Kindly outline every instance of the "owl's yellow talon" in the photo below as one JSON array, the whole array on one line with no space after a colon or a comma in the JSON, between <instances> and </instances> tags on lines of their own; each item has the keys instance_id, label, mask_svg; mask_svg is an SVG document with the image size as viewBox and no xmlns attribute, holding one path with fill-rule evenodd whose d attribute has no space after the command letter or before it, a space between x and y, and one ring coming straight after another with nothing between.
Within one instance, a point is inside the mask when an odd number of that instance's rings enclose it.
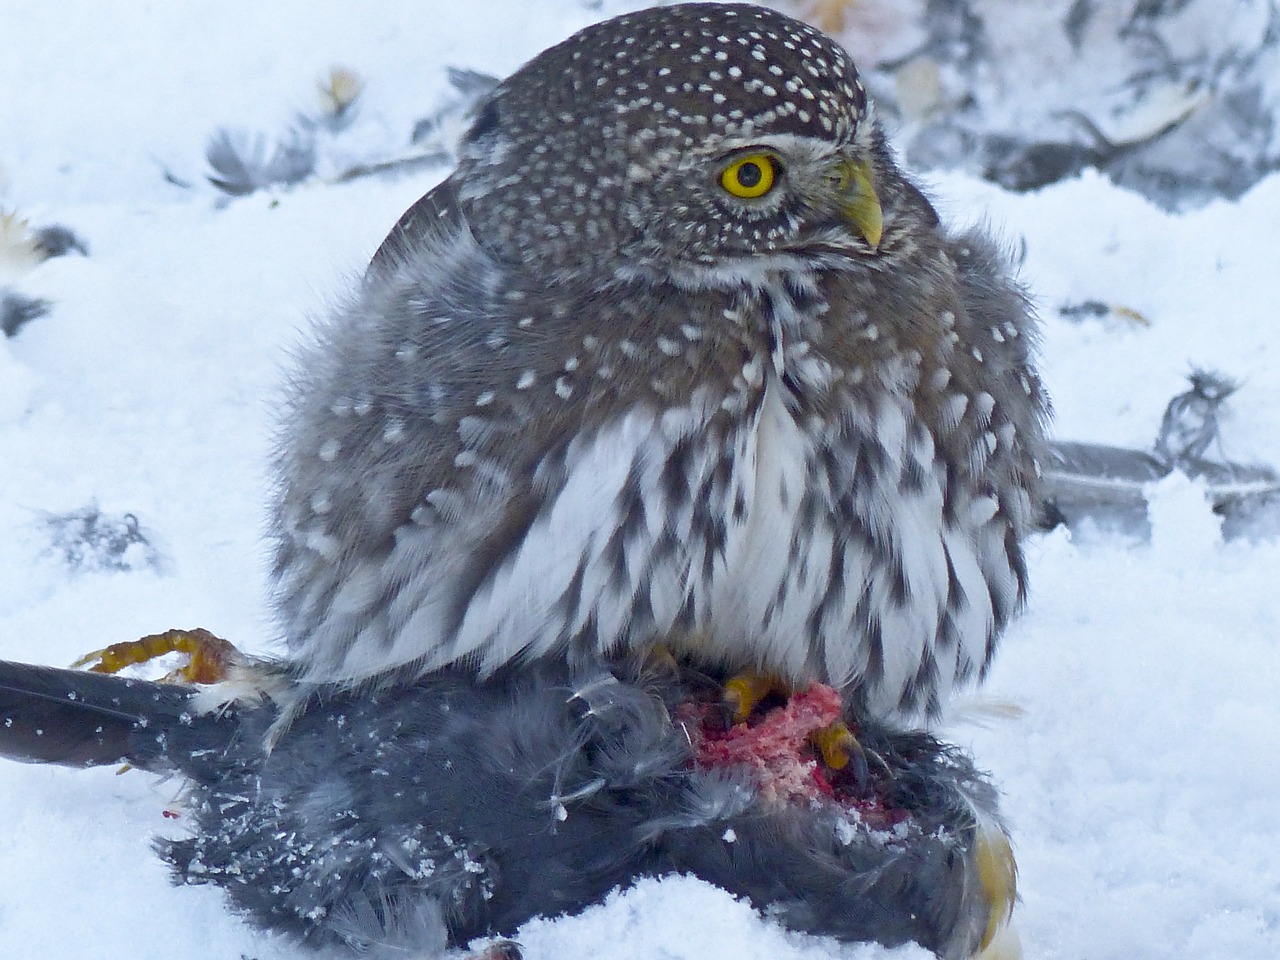
<instances>
[{"instance_id":1,"label":"owl's yellow talon","mask_svg":"<svg viewBox=\"0 0 1280 960\"><path fill-rule=\"evenodd\" d=\"M788 688L776 675L759 673L754 671L743 671L729 679L724 685L723 694L724 703L732 712L733 724L746 722L760 702L773 693L786 692Z\"/></svg>"},{"instance_id":2,"label":"owl's yellow talon","mask_svg":"<svg viewBox=\"0 0 1280 960\"><path fill-rule=\"evenodd\" d=\"M171 653L186 654L187 662L163 678L166 682L212 684L224 679L230 665L240 652L229 642L201 628L191 630L170 630L160 634L149 635L134 641L121 642L90 653L76 660L72 665L76 668L87 667L90 672L115 674L127 667L145 663Z\"/></svg>"},{"instance_id":3,"label":"owl's yellow talon","mask_svg":"<svg viewBox=\"0 0 1280 960\"><path fill-rule=\"evenodd\" d=\"M832 770L842 770L848 765L852 756L863 754L861 746L852 732L843 721L839 721L810 735L810 740L820 753L825 765Z\"/></svg>"}]
</instances>

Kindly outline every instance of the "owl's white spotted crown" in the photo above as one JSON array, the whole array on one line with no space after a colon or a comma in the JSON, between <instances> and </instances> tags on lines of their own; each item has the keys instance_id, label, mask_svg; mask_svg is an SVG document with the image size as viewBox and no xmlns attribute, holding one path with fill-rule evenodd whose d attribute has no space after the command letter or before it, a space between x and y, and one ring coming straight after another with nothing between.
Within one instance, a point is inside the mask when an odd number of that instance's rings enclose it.
<instances>
[{"instance_id":1,"label":"owl's white spotted crown","mask_svg":"<svg viewBox=\"0 0 1280 960\"><path fill-rule=\"evenodd\" d=\"M585 105L591 117L606 120L638 112L644 129L656 129L658 139L680 136L697 143L710 134L748 135L759 131L841 140L865 114L866 96L851 59L839 45L812 27L765 8L746 5L690 4L646 10L591 26L540 55L506 81L499 98L514 106L523 100L540 108L518 111L517 116L535 121L550 117L553 125L581 120Z\"/></svg>"}]
</instances>

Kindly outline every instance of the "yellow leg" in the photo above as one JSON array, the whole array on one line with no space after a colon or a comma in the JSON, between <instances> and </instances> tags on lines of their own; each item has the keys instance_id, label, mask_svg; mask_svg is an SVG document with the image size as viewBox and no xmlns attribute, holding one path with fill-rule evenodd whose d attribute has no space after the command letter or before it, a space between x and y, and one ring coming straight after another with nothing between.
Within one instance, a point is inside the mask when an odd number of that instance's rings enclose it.
<instances>
[{"instance_id":1,"label":"yellow leg","mask_svg":"<svg viewBox=\"0 0 1280 960\"><path fill-rule=\"evenodd\" d=\"M760 702L771 694L790 692L788 688L777 675L760 673L753 671L743 671L730 678L725 684L723 696L725 703L732 711L734 724L746 722Z\"/></svg>"},{"instance_id":2,"label":"yellow leg","mask_svg":"<svg viewBox=\"0 0 1280 960\"><path fill-rule=\"evenodd\" d=\"M722 698L731 711L733 724L745 723L759 704L766 698L774 694L789 695L795 691L777 675L760 673L753 671L743 671L733 676L724 685ZM869 775L864 752L852 731L842 720L809 734L809 739L821 756L823 763L832 770L844 770L852 760L855 764L854 773L859 781L865 782Z\"/></svg>"},{"instance_id":3,"label":"yellow leg","mask_svg":"<svg viewBox=\"0 0 1280 960\"><path fill-rule=\"evenodd\" d=\"M170 630L160 634L148 635L138 640L114 644L81 657L71 665L76 668L87 667L92 672L115 674L129 666L145 663L171 653L181 653L187 656L187 662L164 679L171 682L210 684L225 679L228 667L240 654L233 644L203 629L197 628L192 630Z\"/></svg>"},{"instance_id":4,"label":"yellow leg","mask_svg":"<svg viewBox=\"0 0 1280 960\"><path fill-rule=\"evenodd\" d=\"M833 770L842 770L848 765L852 757L862 757L862 748L853 733L843 721L838 721L830 726L814 732L809 739L819 751L826 766Z\"/></svg>"}]
</instances>

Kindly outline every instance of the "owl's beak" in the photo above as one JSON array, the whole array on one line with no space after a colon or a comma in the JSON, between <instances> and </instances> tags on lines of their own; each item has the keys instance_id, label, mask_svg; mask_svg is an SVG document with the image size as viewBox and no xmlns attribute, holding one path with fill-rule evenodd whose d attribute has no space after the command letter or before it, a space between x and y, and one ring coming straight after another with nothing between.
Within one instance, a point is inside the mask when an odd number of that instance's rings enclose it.
<instances>
[{"instance_id":1,"label":"owl's beak","mask_svg":"<svg viewBox=\"0 0 1280 960\"><path fill-rule=\"evenodd\" d=\"M870 166L865 160L853 158L843 158L836 165L841 211L873 249L878 248L883 232L883 214L880 202L875 190Z\"/></svg>"}]
</instances>

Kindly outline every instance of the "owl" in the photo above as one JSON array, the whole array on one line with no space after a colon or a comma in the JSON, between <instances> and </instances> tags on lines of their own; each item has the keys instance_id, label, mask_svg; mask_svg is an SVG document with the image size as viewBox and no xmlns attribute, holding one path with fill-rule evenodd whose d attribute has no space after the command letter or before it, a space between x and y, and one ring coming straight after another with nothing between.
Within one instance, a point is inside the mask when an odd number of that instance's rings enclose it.
<instances>
[{"instance_id":1,"label":"owl","mask_svg":"<svg viewBox=\"0 0 1280 960\"><path fill-rule=\"evenodd\" d=\"M653 8L592 25L531 60L478 104L454 173L408 211L377 253L363 280L302 352L286 402L277 458L273 582L292 665L303 684L386 687L449 667L485 676L514 661L592 662L662 648L714 671L757 671L793 685L823 681L869 716L911 724L936 718L954 689L981 677L1027 589L1022 543L1032 524L1047 402L1035 371L1035 318L1003 252L980 230L951 231L891 155L850 56L818 30L764 7L694 3Z\"/></svg>"}]
</instances>

